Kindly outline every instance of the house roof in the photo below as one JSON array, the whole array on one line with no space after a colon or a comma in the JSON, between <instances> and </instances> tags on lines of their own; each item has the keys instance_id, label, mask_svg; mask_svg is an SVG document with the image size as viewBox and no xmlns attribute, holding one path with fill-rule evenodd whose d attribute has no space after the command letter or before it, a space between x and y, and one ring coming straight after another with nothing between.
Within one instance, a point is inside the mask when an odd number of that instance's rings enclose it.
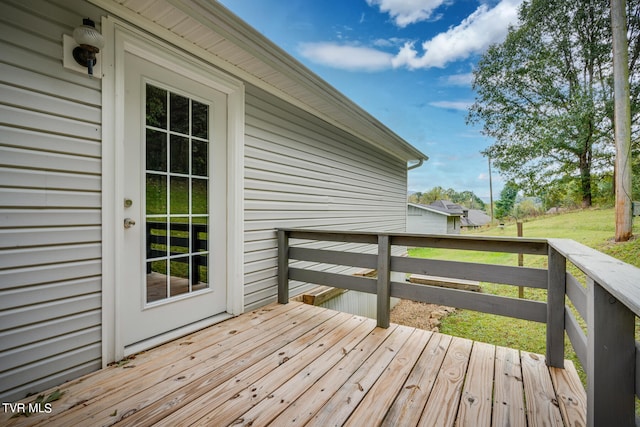
<instances>
[{"instance_id":1,"label":"house roof","mask_svg":"<svg viewBox=\"0 0 640 427\"><path fill-rule=\"evenodd\" d=\"M88 0L113 14L124 18L152 33L171 33L178 37L172 39L182 47L221 68L277 96L354 135L396 157L405 161L423 161L429 158L334 88L302 64L216 1L210 0Z\"/></svg>"},{"instance_id":2,"label":"house roof","mask_svg":"<svg viewBox=\"0 0 640 427\"><path fill-rule=\"evenodd\" d=\"M452 214L456 214L463 215L465 209L459 205L447 200L439 200L432 202L429 206L436 209Z\"/></svg>"},{"instance_id":3,"label":"house roof","mask_svg":"<svg viewBox=\"0 0 640 427\"><path fill-rule=\"evenodd\" d=\"M408 206L410 206L426 211L446 216L462 216L463 213L461 209L459 212L455 211L450 211L437 206L431 205L424 205L420 204L408 203Z\"/></svg>"},{"instance_id":4,"label":"house roof","mask_svg":"<svg viewBox=\"0 0 640 427\"><path fill-rule=\"evenodd\" d=\"M478 226L482 226L487 224L491 222L491 217L487 215L484 211L475 209L469 209L466 216L461 219L461 226L465 227L472 226L470 227Z\"/></svg>"}]
</instances>

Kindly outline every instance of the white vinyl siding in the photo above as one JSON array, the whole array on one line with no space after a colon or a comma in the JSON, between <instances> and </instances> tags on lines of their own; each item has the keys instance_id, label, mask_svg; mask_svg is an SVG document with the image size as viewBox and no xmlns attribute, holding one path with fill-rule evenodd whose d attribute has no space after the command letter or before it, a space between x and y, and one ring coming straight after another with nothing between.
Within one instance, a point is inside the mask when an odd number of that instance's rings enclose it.
<instances>
[{"instance_id":1,"label":"white vinyl siding","mask_svg":"<svg viewBox=\"0 0 640 427\"><path fill-rule=\"evenodd\" d=\"M404 231L406 222L406 163L367 144L290 105L284 103L256 88L248 85L246 95L245 190L245 309L251 309L276 299L276 268L277 246L275 238L275 227L307 227L319 229ZM293 289L292 295L303 289Z\"/></svg>"},{"instance_id":2,"label":"white vinyl siding","mask_svg":"<svg viewBox=\"0 0 640 427\"><path fill-rule=\"evenodd\" d=\"M442 214L415 207L410 205L407 207L408 211L408 216L407 231L412 233L429 234L446 234L448 231L448 223L450 219L446 214Z\"/></svg>"},{"instance_id":3,"label":"white vinyl siding","mask_svg":"<svg viewBox=\"0 0 640 427\"><path fill-rule=\"evenodd\" d=\"M11 0L0 2L0 52L0 224L0 400L10 401L97 369L101 367L101 109L101 82L62 68L62 34L70 34L84 17L91 16L99 26L101 11L85 2L60 0L52 1Z\"/></svg>"}]
</instances>

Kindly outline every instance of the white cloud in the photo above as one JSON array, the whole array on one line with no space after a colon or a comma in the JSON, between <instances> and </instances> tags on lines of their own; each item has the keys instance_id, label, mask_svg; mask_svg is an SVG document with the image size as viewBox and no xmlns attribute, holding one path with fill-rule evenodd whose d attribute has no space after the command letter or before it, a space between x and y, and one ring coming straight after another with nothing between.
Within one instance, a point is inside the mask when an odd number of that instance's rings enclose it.
<instances>
[{"instance_id":1,"label":"white cloud","mask_svg":"<svg viewBox=\"0 0 640 427\"><path fill-rule=\"evenodd\" d=\"M407 41L407 39L400 38L396 37L390 37L392 38L384 39L377 39L373 41L373 45L377 47L386 48L388 48L400 46L404 45Z\"/></svg>"},{"instance_id":2,"label":"white cloud","mask_svg":"<svg viewBox=\"0 0 640 427\"><path fill-rule=\"evenodd\" d=\"M474 79L473 73L465 73L463 74L456 74L447 76L444 80L446 85L453 86L470 86L473 82L473 77Z\"/></svg>"},{"instance_id":3,"label":"white cloud","mask_svg":"<svg viewBox=\"0 0 640 427\"><path fill-rule=\"evenodd\" d=\"M379 71L385 69L391 68L391 62L393 55L376 49L360 46L345 45L329 42L322 42L320 43L305 43L300 45L300 53L308 59L314 62L336 68L354 71Z\"/></svg>"},{"instance_id":4,"label":"white cloud","mask_svg":"<svg viewBox=\"0 0 640 427\"><path fill-rule=\"evenodd\" d=\"M458 26L452 27L447 31L439 34L422 44L422 55L417 51L413 43L406 43L393 60L393 67L405 67L412 69L442 67L451 62L469 57L470 55L483 52L492 44L500 42L504 39L508 31L508 26L516 23L518 8L523 0L503 0L494 7L490 9L486 4L482 4L475 12L461 22Z\"/></svg>"},{"instance_id":5,"label":"white cloud","mask_svg":"<svg viewBox=\"0 0 640 427\"><path fill-rule=\"evenodd\" d=\"M438 101L429 103L429 105L440 108L455 110L463 111L467 111L473 103L469 101Z\"/></svg>"},{"instance_id":6,"label":"white cloud","mask_svg":"<svg viewBox=\"0 0 640 427\"><path fill-rule=\"evenodd\" d=\"M407 42L400 38L378 39L373 42L374 47L332 42L304 43L299 48L301 55L314 62L335 68L353 71L381 71L391 68L422 69L445 66L451 62L464 59L474 54L482 53L492 44L501 42L505 38L509 26L517 23L517 10L523 0L503 0L491 9L485 3L458 25L422 43L422 52L418 52L414 42ZM367 0L370 5L379 4L381 9L395 16L420 16L428 14L446 0ZM447 83L453 85L470 85L472 81L472 74L461 74L448 77ZM395 55L376 48L390 48L405 43Z\"/></svg>"},{"instance_id":7,"label":"white cloud","mask_svg":"<svg viewBox=\"0 0 640 427\"><path fill-rule=\"evenodd\" d=\"M368 6L379 6L380 11L389 14L399 28L418 22L427 20L431 18L434 11L447 0L367 0Z\"/></svg>"}]
</instances>

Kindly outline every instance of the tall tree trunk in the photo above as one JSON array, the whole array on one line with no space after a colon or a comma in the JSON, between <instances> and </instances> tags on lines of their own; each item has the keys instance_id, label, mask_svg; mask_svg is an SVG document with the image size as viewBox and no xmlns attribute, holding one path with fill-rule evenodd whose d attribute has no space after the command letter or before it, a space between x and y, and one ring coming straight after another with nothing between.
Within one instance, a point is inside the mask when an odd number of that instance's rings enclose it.
<instances>
[{"instance_id":1,"label":"tall tree trunk","mask_svg":"<svg viewBox=\"0 0 640 427\"><path fill-rule=\"evenodd\" d=\"M580 155L580 173L582 200L582 207L587 208L592 206L591 176L591 161L590 157L589 152Z\"/></svg>"}]
</instances>

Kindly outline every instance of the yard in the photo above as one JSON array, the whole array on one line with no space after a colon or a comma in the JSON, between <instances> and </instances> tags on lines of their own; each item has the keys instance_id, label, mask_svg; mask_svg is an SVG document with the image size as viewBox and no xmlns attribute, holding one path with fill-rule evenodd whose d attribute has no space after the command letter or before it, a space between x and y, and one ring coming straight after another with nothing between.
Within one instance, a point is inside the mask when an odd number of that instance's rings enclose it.
<instances>
[{"instance_id":1,"label":"yard","mask_svg":"<svg viewBox=\"0 0 640 427\"><path fill-rule=\"evenodd\" d=\"M592 209L559 215L547 216L540 219L524 222L524 237L544 237L569 238L617 258L627 263L640 267L640 239L617 244L611 240L614 234L614 209ZM458 310L440 319L439 329L442 333L508 347L544 354L546 345L546 325L539 323L466 310ZM432 248L415 248L409 250L410 256L456 261L509 265L517 265L517 254L461 251ZM392 321L412 326L424 327L425 321L437 307L410 301L404 301L392 311ZM518 291L517 287L483 283L482 288L485 293L517 298ZM502 228L495 227L475 231L471 234L489 236L516 236L516 223L511 223ZM566 358L574 361L582 380L586 382L584 372L568 340L565 341ZM546 257L526 255L524 259L524 265L530 267L546 267ZM526 299L546 300L546 290L525 288L524 293ZM640 234L640 222L636 221L634 228L634 235ZM421 318L415 314L421 310L425 313ZM571 272L580 279L577 269Z\"/></svg>"}]
</instances>

